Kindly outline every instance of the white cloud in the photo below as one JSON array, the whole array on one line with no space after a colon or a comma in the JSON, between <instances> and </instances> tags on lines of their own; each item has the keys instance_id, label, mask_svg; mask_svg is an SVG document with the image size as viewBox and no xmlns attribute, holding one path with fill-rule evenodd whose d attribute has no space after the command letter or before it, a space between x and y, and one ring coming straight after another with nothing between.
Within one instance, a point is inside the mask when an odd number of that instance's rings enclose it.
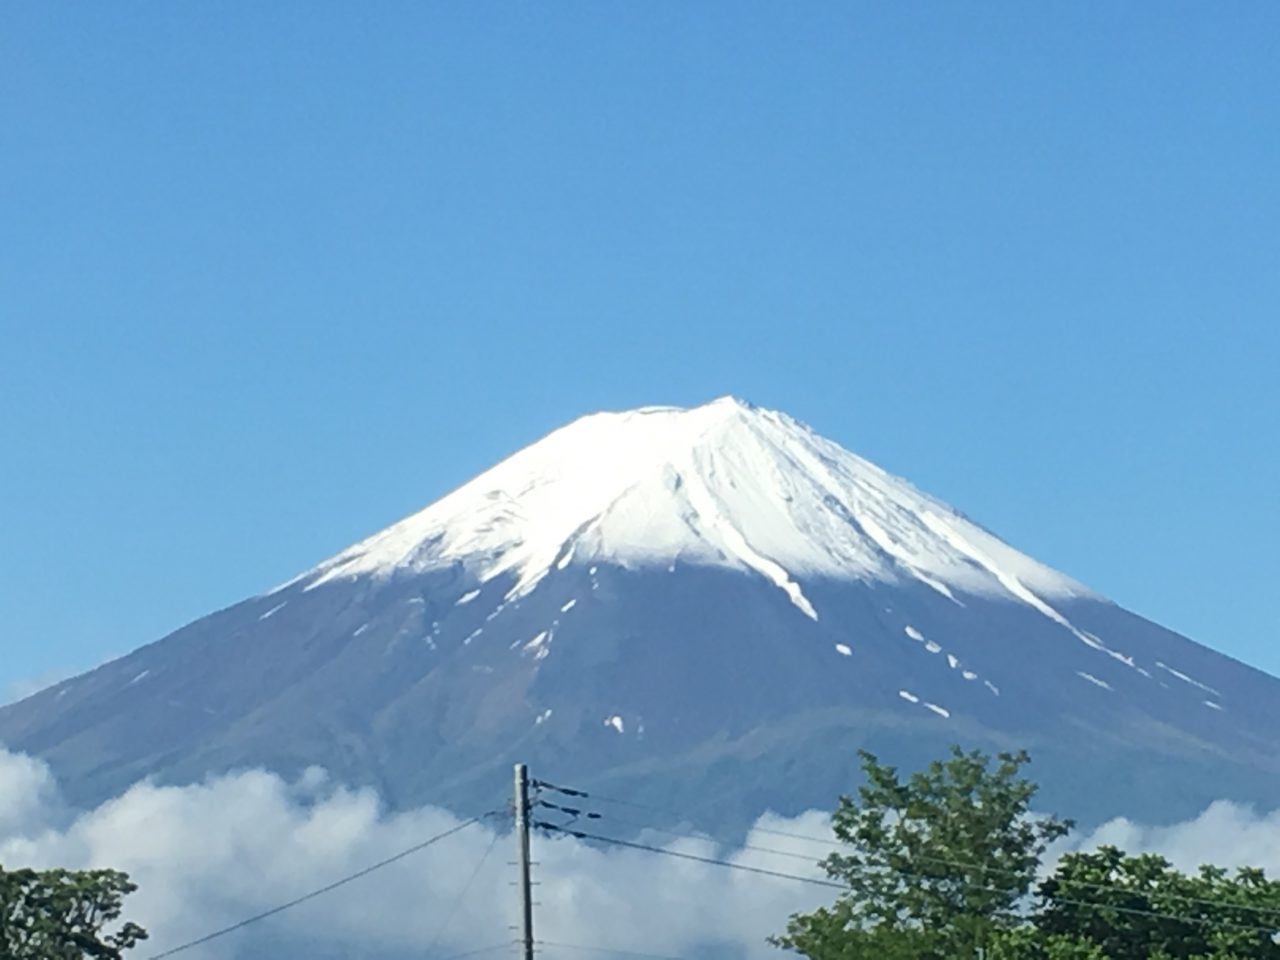
<instances>
[{"instance_id":1,"label":"white cloud","mask_svg":"<svg viewBox=\"0 0 1280 960\"><path fill-rule=\"evenodd\" d=\"M260 912L401 851L462 822L454 814L431 807L389 815L371 791L344 789L314 770L291 784L265 772L247 772L181 788L143 784L91 811L73 814L58 806L56 784L43 763L0 750L0 864L73 867L106 866L127 870L141 887L129 902L127 916L149 928L153 938L135 953L140 959ZM535 839L538 939L675 956L705 955L713 944L718 955L758 960L784 956L763 942L784 927L789 914L832 900L830 889L627 849L593 847L570 837ZM511 941L516 918L512 842L507 825L475 825L390 867L242 931L181 955L192 960L284 955L434 958ZM1231 803L1216 803L1193 821L1169 827L1147 827L1119 819L1069 843L1074 849L1112 842L1132 852L1160 851L1186 870L1204 861L1262 866L1280 874L1280 812L1263 816ZM791 820L762 817L745 843L793 856L648 834L644 843L815 878L822 845L776 835L770 830L812 837L829 837L826 813L813 812ZM627 835L631 825L591 820L592 831ZM549 960L591 956L548 946L541 953ZM466 896L459 894L489 851Z\"/></svg>"},{"instance_id":2,"label":"white cloud","mask_svg":"<svg viewBox=\"0 0 1280 960\"><path fill-rule=\"evenodd\" d=\"M1157 853L1166 857L1180 870L1191 871L1203 864L1214 864L1229 868L1244 866L1262 867L1270 876L1280 876L1280 810L1262 813L1251 807L1227 801L1216 801L1193 820L1169 826L1151 826L1139 824L1123 818L1111 821L1072 843L1070 848L1088 850L1104 844L1116 846L1132 854Z\"/></svg>"},{"instance_id":3,"label":"white cloud","mask_svg":"<svg viewBox=\"0 0 1280 960\"><path fill-rule=\"evenodd\" d=\"M331 786L313 771L293 785L263 771L246 772L183 788L143 784L93 810L60 820L46 815L56 790L45 766L28 758L0 751L0 865L111 867L126 870L139 885L125 916L148 927L152 939L136 952L142 958L286 901L460 824L458 816L432 807L388 815L372 792ZM570 837L535 839L538 939L676 955L713 943L754 958L776 954L763 938L782 929L789 914L830 899L830 890L632 850L594 848ZM436 957L511 941L516 920L512 840L506 824L474 826L362 880L182 956L212 960L254 955L254 947L274 955L299 953L319 940L329 951L364 956L422 954L438 938ZM719 847L703 840L675 840L675 849L816 877L819 870L806 860ZM760 825L824 837L826 815L811 814L793 821L764 818ZM747 842L814 858L823 855L820 845L755 834ZM465 898L458 895L488 849L490 853ZM547 947L546 956L569 954Z\"/></svg>"},{"instance_id":4,"label":"white cloud","mask_svg":"<svg viewBox=\"0 0 1280 960\"><path fill-rule=\"evenodd\" d=\"M55 781L47 767L43 763L21 754L12 754L0 749L0 845L7 838L45 829L55 822L60 806ZM6 861L0 856L0 865Z\"/></svg>"}]
</instances>

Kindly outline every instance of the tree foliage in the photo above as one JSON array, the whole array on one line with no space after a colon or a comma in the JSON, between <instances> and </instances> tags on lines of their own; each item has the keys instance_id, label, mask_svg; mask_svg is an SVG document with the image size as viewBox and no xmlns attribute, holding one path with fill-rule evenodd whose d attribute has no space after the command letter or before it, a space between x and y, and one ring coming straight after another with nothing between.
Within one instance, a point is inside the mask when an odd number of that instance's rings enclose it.
<instances>
[{"instance_id":1,"label":"tree foliage","mask_svg":"<svg viewBox=\"0 0 1280 960\"><path fill-rule=\"evenodd\" d=\"M126 874L112 870L69 871L60 869L45 871L27 869L7 871L0 867L0 957L4 960L120 960L124 952L147 937L145 930L129 921L109 932L104 929L121 918L124 898L137 889Z\"/></svg>"},{"instance_id":2,"label":"tree foliage","mask_svg":"<svg viewBox=\"0 0 1280 960\"><path fill-rule=\"evenodd\" d=\"M972 956L975 948L1018 921L1015 908L1032 888L1040 858L1049 843L1070 831L1069 821L1032 814L1029 807L1037 786L1020 775L1029 759L1025 753L1000 755L994 760L981 753L953 749L949 760L935 762L904 780L893 767L881 764L873 754L861 752L865 781L856 798L842 797L833 816L834 833L846 846L822 863L829 876L849 886L834 906L791 918L786 934L774 941L818 960L886 956L884 944L892 940L912 944L906 957Z\"/></svg>"},{"instance_id":3,"label":"tree foliage","mask_svg":"<svg viewBox=\"0 0 1280 960\"><path fill-rule=\"evenodd\" d=\"M1191 958L1251 958L1255 960L1280 960L1280 945L1274 938L1280 927L1280 882L1268 879L1260 869L1240 869L1234 875L1219 867L1203 866L1193 875L1182 874L1165 858L1155 855L1129 856L1114 846L1105 846L1093 852L1066 854L1039 890L1041 903L1033 918L1038 928L1049 933L1069 932L1098 944L1110 960L1187 960Z\"/></svg>"},{"instance_id":4,"label":"tree foliage","mask_svg":"<svg viewBox=\"0 0 1280 960\"><path fill-rule=\"evenodd\" d=\"M1065 934L1046 934L1031 926L1024 925L1014 929L1000 931L992 937L985 950L986 960L1110 960L1097 944L1087 939Z\"/></svg>"},{"instance_id":5,"label":"tree foliage","mask_svg":"<svg viewBox=\"0 0 1280 960\"><path fill-rule=\"evenodd\" d=\"M983 955L989 960L1280 960L1280 884L1257 869L1226 870L1208 865L1193 874L1183 874L1158 855L1130 856L1113 847L1062 856L1052 872L1036 883L1047 846L1070 831L1070 821L1030 813L1037 786L1022 776L1027 754L1001 754L994 758L953 748L951 757L905 779L868 753L861 754L866 780L856 799L842 796L833 817L834 832L844 847L822 863L829 876L849 887L831 906L791 917L785 934L771 941L816 960L926 960Z\"/></svg>"}]
</instances>

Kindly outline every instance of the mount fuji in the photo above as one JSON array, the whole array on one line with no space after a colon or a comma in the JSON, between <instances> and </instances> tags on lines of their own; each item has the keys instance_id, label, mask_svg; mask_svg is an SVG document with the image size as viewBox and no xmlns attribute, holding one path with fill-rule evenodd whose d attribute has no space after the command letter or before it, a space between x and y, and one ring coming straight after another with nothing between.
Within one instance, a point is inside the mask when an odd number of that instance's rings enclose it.
<instances>
[{"instance_id":1,"label":"mount fuji","mask_svg":"<svg viewBox=\"0 0 1280 960\"><path fill-rule=\"evenodd\" d=\"M0 710L0 744L47 759L75 802L97 803L145 776L180 784L239 767L262 766L292 777L317 764L345 783L374 785L394 808L429 802L467 811L500 797L512 761L527 761L537 775L743 825L760 812L829 807L855 784L858 747L909 767L935 758L949 746L1030 750L1043 804L1088 823L1122 814L1154 820L1189 817L1217 798L1280 805L1280 681L1138 617L1011 547L953 509L785 416L727 398L693 409L658 407L584 417L514 455L432 505L269 591L206 617L128 655Z\"/></svg>"}]
</instances>

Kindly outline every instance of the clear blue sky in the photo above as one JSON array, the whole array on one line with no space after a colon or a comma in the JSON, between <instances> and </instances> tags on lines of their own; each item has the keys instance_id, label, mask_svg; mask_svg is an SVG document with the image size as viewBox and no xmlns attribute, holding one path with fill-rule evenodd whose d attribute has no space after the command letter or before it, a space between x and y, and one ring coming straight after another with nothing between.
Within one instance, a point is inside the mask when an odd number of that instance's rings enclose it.
<instances>
[{"instance_id":1,"label":"clear blue sky","mask_svg":"<svg viewBox=\"0 0 1280 960\"><path fill-rule=\"evenodd\" d=\"M275 583L424 504L540 434L584 412L654 403L693 404L729 392L790 413L959 507L1018 546L1149 617L1276 673L1280 663L1280 3L746 3L242 3L8 4L0 31L0 687L97 663Z\"/></svg>"}]
</instances>

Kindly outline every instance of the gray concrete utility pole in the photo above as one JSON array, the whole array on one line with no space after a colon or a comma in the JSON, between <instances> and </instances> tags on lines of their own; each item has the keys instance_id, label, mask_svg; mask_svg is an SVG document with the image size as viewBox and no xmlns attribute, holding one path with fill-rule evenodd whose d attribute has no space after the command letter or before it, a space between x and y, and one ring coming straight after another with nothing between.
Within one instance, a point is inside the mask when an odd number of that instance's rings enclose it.
<instances>
[{"instance_id":1,"label":"gray concrete utility pole","mask_svg":"<svg viewBox=\"0 0 1280 960\"><path fill-rule=\"evenodd\" d=\"M519 887L521 906L521 943L523 960L534 960L533 917L533 906L530 875L530 839L529 834L530 814L528 770L525 764L516 764L514 768L514 796L515 830L518 846Z\"/></svg>"}]
</instances>

